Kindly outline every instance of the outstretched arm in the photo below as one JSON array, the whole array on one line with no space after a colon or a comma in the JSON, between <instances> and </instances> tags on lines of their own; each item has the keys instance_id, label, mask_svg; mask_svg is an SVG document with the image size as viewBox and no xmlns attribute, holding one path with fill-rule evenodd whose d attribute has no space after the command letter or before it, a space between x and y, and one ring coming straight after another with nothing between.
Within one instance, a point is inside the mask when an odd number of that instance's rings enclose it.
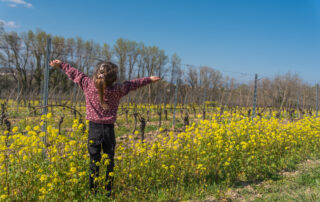
<instances>
[{"instance_id":1,"label":"outstretched arm","mask_svg":"<svg viewBox=\"0 0 320 202\"><path fill-rule=\"evenodd\" d=\"M156 82L160 80L160 77L152 76L150 77L146 77L132 80L128 81L126 81L122 84L121 89L121 96L125 96L126 95L131 91L136 90L136 89L144 86L150 83L152 83Z\"/></svg>"},{"instance_id":2,"label":"outstretched arm","mask_svg":"<svg viewBox=\"0 0 320 202\"><path fill-rule=\"evenodd\" d=\"M59 60L54 60L50 62L50 66L53 67L58 68L58 67L62 69L72 81L78 85L82 90L85 90L87 87L90 79L87 75L75 68L70 65L70 64L62 62Z\"/></svg>"}]
</instances>

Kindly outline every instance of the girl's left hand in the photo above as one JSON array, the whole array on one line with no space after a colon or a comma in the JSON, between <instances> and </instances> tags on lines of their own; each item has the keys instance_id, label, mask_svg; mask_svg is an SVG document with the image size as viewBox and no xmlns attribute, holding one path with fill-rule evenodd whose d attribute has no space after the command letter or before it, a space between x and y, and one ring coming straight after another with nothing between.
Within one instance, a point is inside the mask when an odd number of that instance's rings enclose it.
<instances>
[{"instance_id":1,"label":"girl's left hand","mask_svg":"<svg viewBox=\"0 0 320 202\"><path fill-rule=\"evenodd\" d=\"M58 68L56 67L61 67L61 63L63 63L61 61L56 59L57 60L54 60L50 62L50 66L53 67Z\"/></svg>"},{"instance_id":2,"label":"girl's left hand","mask_svg":"<svg viewBox=\"0 0 320 202\"><path fill-rule=\"evenodd\" d=\"M151 76L150 78L153 83L158 81L162 79L161 78L156 76Z\"/></svg>"}]
</instances>

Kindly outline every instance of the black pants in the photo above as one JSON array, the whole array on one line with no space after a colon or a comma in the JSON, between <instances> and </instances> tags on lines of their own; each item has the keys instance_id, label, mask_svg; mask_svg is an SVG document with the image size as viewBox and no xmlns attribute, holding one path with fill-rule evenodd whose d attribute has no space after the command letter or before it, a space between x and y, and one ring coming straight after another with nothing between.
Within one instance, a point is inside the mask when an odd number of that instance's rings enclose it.
<instances>
[{"instance_id":1,"label":"black pants","mask_svg":"<svg viewBox=\"0 0 320 202\"><path fill-rule=\"evenodd\" d=\"M90 155L90 172L89 181L90 189L94 189L97 187L97 183L94 182L94 178L99 176L99 166L96 165L96 162L100 162L101 158L101 146L104 153L108 154L109 163L107 167L106 178L104 179L108 182L106 188L109 192L111 190L113 179L113 177L109 176L109 172L113 172L114 164L114 153L116 144L114 130L114 124L100 124L92 122L89 122L88 150Z\"/></svg>"}]
</instances>

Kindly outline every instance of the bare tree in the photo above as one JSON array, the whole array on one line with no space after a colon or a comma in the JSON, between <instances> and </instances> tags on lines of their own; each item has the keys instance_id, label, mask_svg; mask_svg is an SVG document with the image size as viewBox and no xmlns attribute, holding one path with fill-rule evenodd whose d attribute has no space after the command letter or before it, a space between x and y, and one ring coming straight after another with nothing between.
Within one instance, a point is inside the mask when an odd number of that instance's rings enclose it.
<instances>
[{"instance_id":1,"label":"bare tree","mask_svg":"<svg viewBox=\"0 0 320 202\"><path fill-rule=\"evenodd\" d=\"M126 71L127 53L128 49L127 44L125 39L119 38L116 42L113 49L114 49L115 56L118 58L119 70L120 68L119 80L122 81L126 79L125 77Z\"/></svg>"}]
</instances>

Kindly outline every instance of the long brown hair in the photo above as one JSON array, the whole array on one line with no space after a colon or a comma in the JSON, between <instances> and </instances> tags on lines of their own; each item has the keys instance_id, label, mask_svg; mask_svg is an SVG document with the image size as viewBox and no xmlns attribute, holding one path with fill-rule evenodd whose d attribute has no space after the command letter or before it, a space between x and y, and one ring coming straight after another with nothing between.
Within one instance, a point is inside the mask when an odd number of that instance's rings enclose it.
<instances>
[{"instance_id":1,"label":"long brown hair","mask_svg":"<svg viewBox=\"0 0 320 202\"><path fill-rule=\"evenodd\" d=\"M108 87L112 87L113 83L117 80L117 73L118 69L117 65L111 62L100 61L96 66L93 77L94 82L95 86L98 90L100 101L101 106L105 109L107 109L109 108L107 104L103 102L104 90Z\"/></svg>"}]
</instances>

